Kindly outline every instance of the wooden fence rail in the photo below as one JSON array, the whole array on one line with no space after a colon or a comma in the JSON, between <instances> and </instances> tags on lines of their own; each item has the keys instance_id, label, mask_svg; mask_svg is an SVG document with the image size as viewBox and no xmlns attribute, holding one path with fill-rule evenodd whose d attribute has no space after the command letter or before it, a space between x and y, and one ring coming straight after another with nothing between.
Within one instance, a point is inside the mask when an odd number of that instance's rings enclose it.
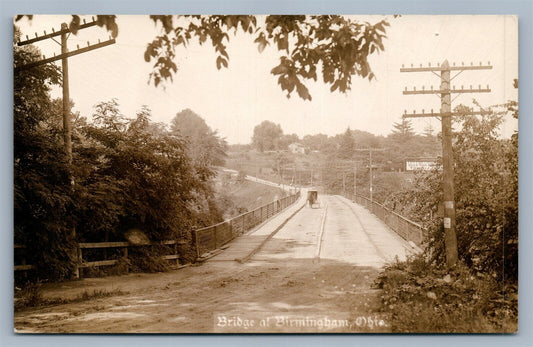
<instances>
[{"instance_id":1,"label":"wooden fence rail","mask_svg":"<svg viewBox=\"0 0 533 347\"><path fill-rule=\"evenodd\" d=\"M198 258L205 252L216 249L232 240L238 236L275 215L295 202L299 197L301 193L297 193L280 199L260 207L254 210L209 227L198 229L193 232L195 239L195 245ZM178 245L180 241L174 240L166 240L166 241L146 243L147 244L132 244L128 242L108 242L86 243L78 243L77 252L77 261L75 273L76 278L81 277L82 273L81 269L104 266L111 266L116 265L120 259L128 260L128 250L133 247L148 246L172 246L172 253L161 256L161 258L170 261L175 261L175 265L179 265ZM107 248L121 249L121 258L106 259L87 261L84 250L93 249L109 249ZM26 271L34 269L34 265L26 264L25 245L14 245L15 253L15 259L20 260L21 264L14 264L14 271Z\"/></svg>"}]
</instances>

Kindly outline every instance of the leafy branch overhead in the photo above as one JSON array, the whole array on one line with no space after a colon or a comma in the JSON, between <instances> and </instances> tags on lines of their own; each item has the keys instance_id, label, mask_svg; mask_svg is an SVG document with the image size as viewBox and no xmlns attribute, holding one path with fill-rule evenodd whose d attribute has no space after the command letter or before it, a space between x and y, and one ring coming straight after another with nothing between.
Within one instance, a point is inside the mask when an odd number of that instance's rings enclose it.
<instances>
[{"instance_id":1,"label":"leafy branch overhead","mask_svg":"<svg viewBox=\"0 0 533 347\"><path fill-rule=\"evenodd\" d=\"M371 80L375 77L368 61L369 56L384 50L383 41L386 36L386 27L390 25L385 19L373 24L363 22L337 15L272 15L264 17L249 15L182 15L178 16L166 15L152 15L150 17L156 25L161 25L161 33L147 45L144 55L145 62L153 62L153 69L148 79L156 86L169 81L173 81L173 75L179 70L175 60L178 46L187 47L194 39L201 45L207 42L211 43L217 56L215 61L217 69L227 68L230 58L226 48L231 39L229 33L237 34L239 32L253 36L259 52L271 45L280 52L279 64L272 69L271 73L278 77L278 83L289 99L294 90L303 100L312 100L308 89L304 83L308 80L316 81L320 73L323 82L330 86L330 90L344 93L351 88L351 79L354 75ZM99 26L103 27L116 37L119 30L115 16L100 15L95 18ZM74 35L81 24L79 16L73 15L69 28ZM17 16L16 22L25 16Z\"/></svg>"},{"instance_id":2,"label":"leafy branch overhead","mask_svg":"<svg viewBox=\"0 0 533 347\"><path fill-rule=\"evenodd\" d=\"M360 22L340 16L325 15L321 16L284 16L276 15L266 16L263 23L258 23L257 16L150 16L154 23L162 25L162 34L154 39L147 47L145 57L146 62L155 61L154 69L150 77L156 86L172 77L178 68L174 61L177 46L186 47L195 37L201 46L209 40L217 53L216 64L218 69L228 66L229 56L226 49L230 39L229 32L254 35L258 50L262 52L268 45L272 45L281 53L279 65L270 70L272 74L278 76L278 83L289 98L295 90L303 100L312 100L308 88L304 85L305 80L317 80L318 76L317 70L321 69L322 80L330 86L332 92L338 90L343 93L350 89L352 75L370 79L375 78L368 61L370 55L384 50L383 41L389 23L384 19L373 25L367 22Z\"/></svg>"}]
</instances>

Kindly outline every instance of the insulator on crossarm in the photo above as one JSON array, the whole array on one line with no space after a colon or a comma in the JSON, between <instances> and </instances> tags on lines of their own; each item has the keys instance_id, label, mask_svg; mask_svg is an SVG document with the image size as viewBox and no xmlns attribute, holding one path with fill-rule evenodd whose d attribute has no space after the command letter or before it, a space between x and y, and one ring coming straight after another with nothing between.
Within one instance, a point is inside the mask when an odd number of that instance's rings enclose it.
<instances>
[{"instance_id":1,"label":"insulator on crossarm","mask_svg":"<svg viewBox=\"0 0 533 347\"><path fill-rule=\"evenodd\" d=\"M92 16L92 20L94 23L95 19L94 16Z\"/></svg>"},{"instance_id":2,"label":"insulator on crossarm","mask_svg":"<svg viewBox=\"0 0 533 347\"><path fill-rule=\"evenodd\" d=\"M407 89L409 88L405 87L405 91L407 91Z\"/></svg>"},{"instance_id":3,"label":"insulator on crossarm","mask_svg":"<svg viewBox=\"0 0 533 347\"><path fill-rule=\"evenodd\" d=\"M84 19L83 18L83 23L86 24L86 20Z\"/></svg>"},{"instance_id":4,"label":"insulator on crossarm","mask_svg":"<svg viewBox=\"0 0 533 347\"><path fill-rule=\"evenodd\" d=\"M27 34L26 36L26 40L30 39L29 38Z\"/></svg>"},{"instance_id":5,"label":"insulator on crossarm","mask_svg":"<svg viewBox=\"0 0 533 347\"><path fill-rule=\"evenodd\" d=\"M426 113L425 112L424 108L423 110L422 108L422 114Z\"/></svg>"},{"instance_id":6,"label":"insulator on crossarm","mask_svg":"<svg viewBox=\"0 0 533 347\"><path fill-rule=\"evenodd\" d=\"M77 49L79 49L79 44L77 44Z\"/></svg>"},{"instance_id":7,"label":"insulator on crossarm","mask_svg":"<svg viewBox=\"0 0 533 347\"><path fill-rule=\"evenodd\" d=\"M430 89L433 90L433 86L430 86Z\"/></svg>"},{"instance_id":8,"label":"insulator on crossarm","mask_svg":"<svg viewBox=\"0 0 533 347\"><path fill-rule=\"evenodd\" d=\"M404 64L402 64L402 68L404 68Z\"/></svg>"},{"instance_id":9,"label":"insulator on crossarm","mask_svg":"<svg viewBox=\"0 0 533 347\"><path fill-rule=\"evenodd\" d=\"M413 67L413 64L411 64L411 67Z\"/></svg>"},{"instance_id":10,"label":"insulator on crossarm","mask_svg":"<svg viewBox=\"0 0 533 347\"><path fill-rule=\"evenodd\" d=\"M478 85L478 89L481 89L481 85Z\"/></svg>"},{"instance_id":11,"label":"insulator on crossarm","mask_svg":"<svg viewBox=\"0 0 533 347\"><path fill-rule=\"evenodd\" d=\"M421 65L420 63L420 67L423 67L422 63Z\"/></svg>"},{"instance_id":12,"label":"insulator on crossarm","mask_svg":"<svg viewBox=\"0 0 533 347\"><path fill-rule=\"evenodd\" d=\"M46 59L46 57L43 53L43 59Z\"/></svg>"},{"instance_id":13,"label":"insulator on crossarm","mask_svg":"<svg viewBox=\"0 0 533 347\"><path fill-rule=\"evenodd\" d=\"M470 85L470 90L472 90L472 85Z\"/></svg>"},{"instance_id":14,"label":"insulator on crossarm","mask_svg":"<svg viewBox=\"0 0 533 347\"><path fill-rule=\"evenodd\" d=\"M35 34L36 39L38 36L36 31Z\"/></svg>"},{"instance_id":15,"label":"insulator on crossarm","mask_svg":"<svg viewBox=\"0 0 533 347\"><path fill-rule=\"evenodd\" d=\"M456 65L454 61L453 64L454 67Z\"/></svg>"},{"instance_id":16,"label":"insulator on crossarm","mask_svg":"<svg viewBox=\"0 0 533 347\"><path fill-rule=\"evenodd\" d=\"M44 34L45 36L46 34L46 30L43 30Z\"/></svg>"},{"instance_id":17,"label":"insulator on crossarm","mask_svg":"<svg viewBox=\"0 0 533 347\"><path fill-rule=\"evenodd\" d=\"M490 89L489 86L490 85L487 85L487 89Z\"/></svg>"},{"instance_id":18,"label":"insulator on crossarm","mask_svg":"<svg viewBox=\"0 0 533 347\"><path fill-rule=\"evenodd\" d=\"M404 114L407 114L407 110L404 110Z\"/></svg>"},{"instance_id":19,"label":"insulator on crossarm","mask_svg":"<svg viewBox=\"0 0 533 347\"><path fill-rule=\"evenodd\" d=\"M416 87L413 87L413 91L416 91Z\"/></svg>"},{"instance_id":20,"label":"insulator on crossarm","mask_svg":"<svg viewBox=\"0 0 533 347\"><path fill-rule=\"evenodd\" d=\"M88 40L87 42L87 46L91 45L90 44Z\"/></svg>"},{"instance_id":21,"label":"insulator on crossarm","mask_svg":"<svg viewBox=\"0 0 533 347\"><path fill-rule=\"evenodd\" d=\"M416 110L413 110L413 114L416 114Z\"/></svg>"},{"instance_id":22,"label":"insulator on crossarm","mask_svg":"<svg viewBox=\"0 0 533 347\"><path fill-rule=\"evenodd\" d=\"M422 86L422 90L425 90L425 86Z\"/></svg>"},{"instance_id":23,"label":"insulator on crossarm","mask_svg":"<svg viewBox=\"0 0 533 347\"><path fill-rule=\"evenodd\" d=\"M461 62L461 65L464 66L464 62Z\"/></svg>"},{"instance_id":24,"label":"insulator on crossarm","mask_svg":"<svg viewBox=\"0 0 533 347\"><path fill-rule=\"evenodd\" d=\"M55 33L55 29L53 28L51 29L53 33Z\"/></svg>"},{"instance_id":25,"label":"insulator on crossarm","mask_svg":"<svg viewBox=\"0 0 533 347\"><path fill-rule=\"evenodd\" d=\"M490 62L489 60L487 65L491 66L490 65Z\"/></svg>"},{"instance_id":26,"label":"insulator on crossarm","mask_svg":"<svg viewBox=\"0 0 533 347\"><path fill-rule=\"evenodd\" d=\"M428 66L431 67L431 63L429 61Z\"/></svg>"},{"instance_id":27,"label":"insulator on crossarm","mask_svg":"<svg viewBox=\"0 0 533 347\"><path fill-rule=\"evenodd\" d=\"M473 66L473 62L471 62L470 65Z\"/></svg>"},{"instance_id":28,"label":"insulator on crossarm","mask_svg":"<svg viewBox=\"0 0 533 347\"><path fill-rule=\"evenodd\" d=\"M464 88L462 84L461 86L461 90L465 89Z\"/></svg>"},{"instance_id":29,"label":"insulator on crossarm","mask_svg":"<svg viewBox=\"0 0 533 347\"><path fill-rule=\"evenodd\" d=\"M480 62L479 65L482 66L482 62Z\"/></svg>"},{"instance_id":30,"label":"insulator on crossarm","mask_svg":"<svg viewBox=\"0 0 533 347\"><path fill-rule=\"evenodd\" d=\"M453 89L454 91L456 88L454 84Z\"/></svg>"},{"instance_id":31,"label":"insulator on crossarm","mask_svg":"<svg viewBox=\"0 0 533 347\"><path fill-rule=\"evenodd\" d=\"M433 109L431 109L431 113L433 113Z\"/></svg>"},{"instance_id":32,"label":"insulator on crossarm","mask_svg":"<svg viewBox=\"0 0 533 347\"><path fill-rule=\"evenodd\" d=\"M101 43L100 39L98 39L98 43Z\"/></svg>"}]
</instances>

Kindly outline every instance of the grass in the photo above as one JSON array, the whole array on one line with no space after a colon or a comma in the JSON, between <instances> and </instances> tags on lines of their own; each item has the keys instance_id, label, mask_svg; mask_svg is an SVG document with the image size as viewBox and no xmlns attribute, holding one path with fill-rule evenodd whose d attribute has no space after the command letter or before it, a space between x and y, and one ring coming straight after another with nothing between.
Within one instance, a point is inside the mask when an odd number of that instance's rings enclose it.
<instances>
[{"instance_id":1,"label":"grass","mask_svg":"<svg viewBox=\"0 0 533 347\"><path fill-rule=\"evenodd\" d=\"M286 195L284 191L278 188L244 180L240 181L235 178L224 177L221 173L219 183L216 187L217 193L217 205L222 207L224 211L224 219L228 219L245 212L250 211L261 206L269 203Z\"/></svg>"},{"instance_id":2,"label":"grass","mask_svg":"<svg viewBox=\"0 0 533 347\"><path fill-rule=\"evenodd\" d=\"M387 315L393 333L516 333L518 328L518 306L517 287L497 283L493 278L480 274L474 274L465 266L460 264L450 271L426 263L422 256L403 262L398 262L387 267L378 278L376 284L382 291L380 311Z\"/></svg>"},{"instance_id":3,"label":"grass","mask_svg":"<svg viewBox=\"0 0 533 347\"><path fill-rule=\"evenodd\" d=\"M95 289L91 291L85 290L80 294L73 298L66 299L57 297L55 298L43 298L43 290L42 283L31 283L24 287L18 295L16 295L14 307L15 311L20 311L27 308L49 306L81 302L114 296L127 295L128 293L117 288L112 290L102 289Z\"/></svg>"}]
</instances>

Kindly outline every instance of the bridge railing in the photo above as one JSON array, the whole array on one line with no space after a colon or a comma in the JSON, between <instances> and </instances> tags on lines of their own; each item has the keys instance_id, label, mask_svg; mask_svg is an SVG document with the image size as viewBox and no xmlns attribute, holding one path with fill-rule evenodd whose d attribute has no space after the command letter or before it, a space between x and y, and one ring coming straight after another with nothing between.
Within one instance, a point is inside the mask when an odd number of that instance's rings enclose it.
<instances>
[{"instance_id":1,"label":"bridge railing","mask_svg":"<svg viewBox=\"0 0 533 347\"><path fill-rule=\"evenodd\" d=\"M373 213L394 231L403 238L408 241L411 241L418 246L423 248L427 231L423 226L408 219L387 208L375 201L372 201L368 198L360 195L356 195L354 201L363 206Z\"/></svg>"},{"instance_id":2,"label":"bridge railing","mask_svg":"<svg viewBox=\"0 0 533 347\"><path fill-rule=\"evenodd\" d=\"M196 246L197 258L200 258L204 253L212 251L226 244L235 238L250 230L288 207L298 200L300 196L299 190L297 193L287 196L225 221L214 225L199 229L194 231Z\"/></svg>"},{"instance_id":3,"label":"bridge railing","mask_svg":"<svg viewBox=\"0 0 533 347\"><path fill-rule=\"evenodd\" d=\"M250 230L288 207L298 200L300 193L299 191L294 194L287 196L225 221L208 227L194 230L193 234L195 238L197 258L203 254L221 247L237 237ZM87 243L78 243L76 251L78 256L74 277L80 277L83 268L88 268L95 267L116 265L118 262L118 258L110 259L101 259L88 261L85 257L83 249L106 249L110 248L122 250L122 259L128 259L128 247L149 246L164 246L172 248L170 254L162 255L162 259L174 261L179 265L179 257L177 249L178 240L167 240L163 241L140 245L133 245L128 242L109 242ZM15 271L25 271L34 270L36 266L26 263L25 246L16 244L15 247Z\"/></svg>"}]
</instances>

